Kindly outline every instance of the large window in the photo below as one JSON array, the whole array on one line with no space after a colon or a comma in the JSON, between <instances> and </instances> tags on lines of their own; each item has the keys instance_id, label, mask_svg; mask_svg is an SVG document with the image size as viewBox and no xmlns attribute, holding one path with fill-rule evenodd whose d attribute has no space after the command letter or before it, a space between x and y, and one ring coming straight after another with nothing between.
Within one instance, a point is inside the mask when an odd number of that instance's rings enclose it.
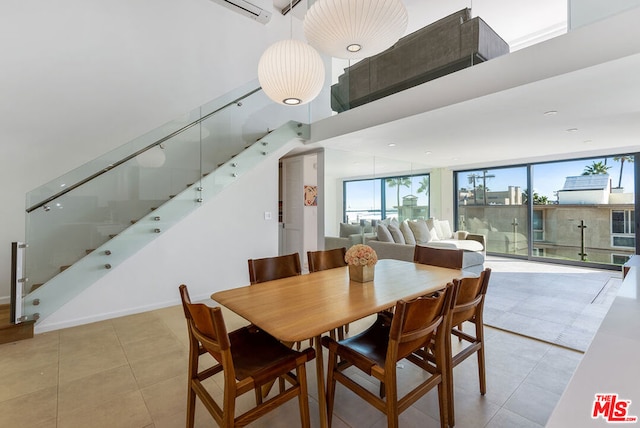
<instances>
[{"instance_id":1,"label":"large window","mask_svg":"<svg viewBox=\"0 0 640 428\"><path fill-rule=\"evenodd\" d=\"M537 257L574 262L587 262L591 264L620 264L635 252L636 241L635 210L635 181L634 154L532 164L518 167L457 172L458 218L458 227L474 232L485 233L487 240L487 251L491 253ZM527 222L528 217L531 223L530 228Z\"/></svg>"},{"instance_id":2,"label":"large window","mask_svg":"<svg viewBox=\"0 0 640 428\"><path fill-rule=\"evenodd\" d=\"M344 221L348 223L358 223L362 220L381 219L389 217L396 218L400 221L407 219L429 218L429 174L424 174L417 175L384 177L372 179L344 181Z\"/></svg>"}]
</instances>

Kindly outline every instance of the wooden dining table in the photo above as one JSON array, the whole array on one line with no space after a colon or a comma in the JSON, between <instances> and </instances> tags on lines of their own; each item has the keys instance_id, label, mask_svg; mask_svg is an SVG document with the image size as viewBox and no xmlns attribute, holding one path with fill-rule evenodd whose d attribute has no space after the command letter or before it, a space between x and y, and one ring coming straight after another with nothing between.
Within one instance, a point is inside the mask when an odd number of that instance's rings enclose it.
<instances>
[{"instance_id":1,"label":"wooden dining table","mask_svg":"<svg viewBox=\"0 0 640 428\"><path fill-rule=\"evenodd\" d=\"M217 292L211 295L211 299L224 306L283 342L295 342L313 338L316 350L316 368L321 427L327 427L327 417L321 336L325 333L393 306L401 299L407 300L421 296L442 288L453 279L463 277L462 271L390 259L378 260L373 281L364 283L350 281L347 267L336 268Z\"/></svg>"}]
</instances>

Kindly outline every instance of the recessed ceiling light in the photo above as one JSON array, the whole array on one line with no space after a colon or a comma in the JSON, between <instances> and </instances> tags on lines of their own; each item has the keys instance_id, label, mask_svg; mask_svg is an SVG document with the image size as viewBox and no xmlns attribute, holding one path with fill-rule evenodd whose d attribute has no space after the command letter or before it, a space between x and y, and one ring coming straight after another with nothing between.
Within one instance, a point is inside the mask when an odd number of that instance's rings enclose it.
<instances>
[{"instance_id":1,"label":"recessed ceiling light","mask_svg":"<svg viewBox=\"0 0 640 428\"><path fill-rule=\"evenodd\" d=\"M389 143L388 146L391 147L395 147L396 145L396 143Z\"/></svg>"},{"instance_id":2,"label":"recessed ceiling light","mask_svg":"<svg viewBox=\"0 0 640 428\"><path fill-rule=\"evenodd\" d=\"M592 140L586 140L585 139L584 144L591 144L592 142Z\"/></svg>"},{"instance_id":3,"label":"recessed ceiling light","mask_svg":"<svg viewBox=\"0 0 640 428\"><path fill-rule=\"evenodd\" d=\"M554 110L552 110L544 112L544 115L549 116L557 114L558 112Z\"/></svg>"},{"instance_id":4,"label":"recessed ceiling light","mask_svg":"<svg viewBox=\"0 0 640 428\"><path fill-rule=\"evenodd\" d=\"M425 153L426 155L430 155L433 153L430 151L426 151Z\"/></svg>"},{"instance_id":5,"label":"recessed ceiling light","mask_svg":"<svg viewBox=\"0 0 640 428\"><path fill-rule=\"evenodd\" d=\"M565 131L567 132L577 132L578 130L578 128L570 128Z\"/></svg>"}]
</instances>

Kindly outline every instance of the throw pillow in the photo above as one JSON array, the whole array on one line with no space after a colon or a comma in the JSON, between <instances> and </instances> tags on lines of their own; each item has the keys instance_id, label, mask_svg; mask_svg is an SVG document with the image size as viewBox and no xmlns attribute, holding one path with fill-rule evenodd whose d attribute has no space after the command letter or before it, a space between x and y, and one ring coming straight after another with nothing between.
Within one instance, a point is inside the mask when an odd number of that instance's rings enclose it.
<instances>
[{"instance_id":1,"label":"throw pillow","mask_svg":"<svg viewBox=\"0 0 640 428\"><path fill-rule=\"evenodd\" d=\"M442 233L442 235L441 239L450 239L454 236L452 231L448 220L439 220L441 221L437 221Z\"/></svg>"},{"instance_id":2,"label":"throw pillow","mask_svg":"<svg viewBox=\"0 0 640 428\"><path fill-rule=\"evenodd\" d=\"M439 241L440 239L435 225L436 221L435 222L433 218L429 218L431 219L426 220L426 224L429 231L431 235L431 240L434 241Z\"/></svg>"},{"instance_id":3,"label":"throw pillow","mask_svg":"<svg viewBox=\"0 0 640 428\"><path fill-rule=\"evenodd\" d=\"M377 227L377 235L378 241L383 242L389 242L393 243L395 241L394 240L391 234L386 225L382 224L378 224Z\"/></svg>"},{"instance_id":4,"label":"throw pillow","mask_svg":"<svg viewBox=\"0 0 640 428\"><path fill-rule=\"evenodd\" d=\"M388 230L391 234L395 243L404 244L405 244L405 240L403 234L397 225L393 223L391 223L387 228Z\"/></svg>"},{"instance_id":5,"label":"throw pillow","mask_svg":"<svg viewBox=\"0 0 640 428\"><path fill-rule=\"evenodd\" d=\"M422 244L430 242L432 240L432 236L428 230L426 222L423 220L417 220L413 221L409 221L408 224L410 228L413 233L415 240L417 244Z\"/></svg>"},{"instance_id":6,"label":"throw pillow","mask_svg":"<svg viewBox=\"0 0 640 428\"><path fill-rule=\"evenodd\" d=\"M359 234L361 233L361 229L360 225L356 224L352 224L340 223L340 225L339 236L343 238L347 238L351 235L355 234Z\"/></svg>"},{"instance_id":7,"label":"throw pillow","mask_svg":"<svg viewBox=\"0 0 640 428\"><path fill-rule=\"evenodd\" d=\"M405 241L406 244L415 245L416 245L416 241L413 233L408 223L408 220L404 220L400 225L400 229L404 237Z\"/></svg>"}]
</instances>

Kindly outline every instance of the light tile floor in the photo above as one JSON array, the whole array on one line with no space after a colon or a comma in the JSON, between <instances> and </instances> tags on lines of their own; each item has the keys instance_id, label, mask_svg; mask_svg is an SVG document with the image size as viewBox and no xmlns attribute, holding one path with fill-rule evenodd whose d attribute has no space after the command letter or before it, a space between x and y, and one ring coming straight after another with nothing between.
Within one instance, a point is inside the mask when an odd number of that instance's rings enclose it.
<instances>
[{"instance_id":1,"label":"light tile floor","mask_svg":"<svg viewBox=\"0 0 640 428\"><path fill-rule=\"evenodd\" d=\"M0 427L36 427L41 428L104 427L161 428L185 426L187 355L187 335L182 307L176 306L154 311L38 335L33 339L0 346ZM540 427L544 425L581 358L581 353L486 326L488 393L482 397L478 390L476 358L469 358L454 370L457 427L517 428ZM383 415L339 385L332 427L385 427L386 423ZM438 427L437 395L433 390L401 415L401 427ZM254 427L299 427L299 415L296 402L292 401L250 425ZM319 426L314 361L308 365L312 426ZM400 384L405 385L422 375L406 362L399 370ZM196 427L216 426L204 408L198 404ZM225 309L224 315L230 330L243 325L245 321ZM215 396L221 397L220 378L216 377L208 383ZM352 333L366 327L372 317L350 325ZM247 394L245 405L252 403L253 395Z\"/></svg>"}]
</instances>

